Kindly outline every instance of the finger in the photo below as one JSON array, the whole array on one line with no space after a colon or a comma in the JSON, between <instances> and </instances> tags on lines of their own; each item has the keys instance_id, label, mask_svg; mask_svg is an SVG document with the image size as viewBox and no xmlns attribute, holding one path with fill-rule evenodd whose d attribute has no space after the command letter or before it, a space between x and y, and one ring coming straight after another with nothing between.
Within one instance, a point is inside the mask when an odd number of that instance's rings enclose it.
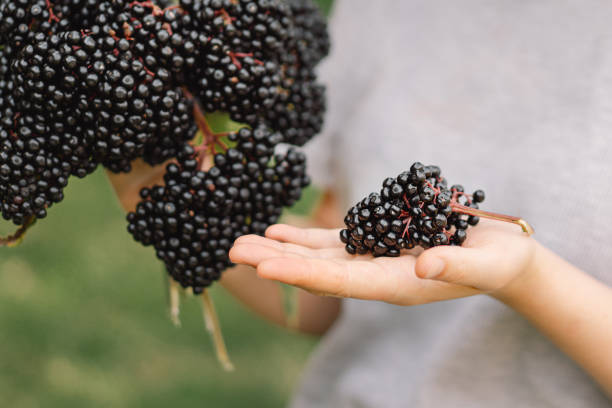
<instances>
[{"instance_id":1,"label":"finger","mask_svg":"<svg viewBox=\"0 0 612 408\"><path fill-rule=\"evenodd\" d=\"M229 255L230 259L233 263L250 265L256 267L263 261L267 259L280 257L297 258L302 258L304 257L298 254L280 250L269 246L247 243L245 244L236 245L230 250Z\"/></svg>"},{"instance_id":2,"label":"finger","mask_svg":"<svg viewBox=\"0 0 612 408\"><path fill-rule=\"evenodd\" d=\"M260 244L266 241L270 241L268 239L255 234L251 234L249 235L245 235L241 236L234 241L234 245L245 244L247 243Z\"/></svg>"},{"instance_id":3,"label":"finger","mask_svg":"<svg viewBox=\"0 0 612 408\"><path fill-rule=\"evenodd\" d=\"M410 273L389 273L377 263L356 260L350 261L338 259L313 259L309 258L297 259L283 257L270 259L261 262L257 268L257 272L260 277L280 281L292 285L298 286L312 292L323 293L334 296L393 301L397 296L401 288L407 288L410 283ZM411 271L414 265L413 257L404 257L407 259L396 258L398 270Z\"/></svg>"},{"instance_id":4,"label":"finger","mask_svg":"<svg viewBox=\"0 0 612 408\"><path fill-rule=\"evenodd\" d=\"M319 229L313 228L307 229L299 228L283 224L277 224L269 227L266 231L265 236L283 242L293 243L315 249L324 248L342 247L343 245L339 237L340 229Z\"/></svg>"},{"instance_id":5,"label":"finger","mask_svg":"<svg viewBox=\"0 0 612 408\"><path fill-rule=\"evenodd\" d=\"M315 249L296 244L290 243L280 242L273 239L266 238L256 235L249 235L238 238L235 242L234 246L246 244L250 244L267 246L282 251L299 254L306 257L329 258L343 258L348 259L352 256L346 252L343 247L338 247Z\"/></svg>"},{"instance_id":6,"label":"finger","mask_svg":"<svg viewBox=\"0 0 612 408\"><path fill-rule=\"evenodd\" d=\"M417 259L415 270L417 276L423 279L431 279L487 290L491 283L491 275L494 271L496 266L500 264L500 257L496 256L490 251L474 248L467 248L451 246L440 246L424 251Z\"/></svg>"},{"instance_id":7,"label":"finger","mask_svg":"<svg viewBox=\"0 0 612 408\"><path fill-rule=\"evenodd\" d=\"M309 248L294 244L280 242L276 240L256 235L247 235L238 238L235 242L234 245L252 244L257 245L262 245L271 247L280 250L292 250L295 252L313 254L313 250Z\"/></svg>"}]
</instances>

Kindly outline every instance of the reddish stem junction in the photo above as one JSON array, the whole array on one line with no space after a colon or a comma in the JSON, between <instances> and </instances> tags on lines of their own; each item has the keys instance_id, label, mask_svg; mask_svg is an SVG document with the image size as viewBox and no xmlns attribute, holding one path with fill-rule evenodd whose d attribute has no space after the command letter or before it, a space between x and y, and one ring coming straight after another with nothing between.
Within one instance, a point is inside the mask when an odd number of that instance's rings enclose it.
<instances>
[{"instance_id":1,"label":"reddish stem junction","mask_svg":"<svg viewBox=\"0 0 612 408\"><path fill-rule=\"evenodd\" d=\"M479 217L512 223L520 226L524 232L530 236L536 231L524 220L518 217L501 214L482 210L467 206L459 203L458 198L462 196L466 197L468 205L472 203L472 196L463 192L453 189L452 192L453 193L450 204L453 212L461 214ZM405 237L408 233L412 220L412 218L408 212L402 211L400 217L406 225L401 237ZM440 193L440 189L435 187L428 182L427 185L434 190L434 205L436 202L437 198ZM407 206L411 208L409 201L405 195L403 198ZM450 240L451 234L448 230L444 232ZM423 208L423 203L421 203L419 208Z\"/></svg>"},{"instance_id":2,"label":"reddish stem junction","mask_svg":"<svg viewBox=\"0 0 612 408\"><path fill-rule=\"evenodd\" d=\"M50 0L46 0L46 6L49 13L49 22L54 21L54 22L58 22L61 20L54 14L53 9L53 5Z\"/></svg>"},{"instance_id":3,"label":"reddish stem junction","mask_svg":"<svg viewBox=\"0 0 612 408\"><path fill-rule=\"evenodd\" d=\"M193 116L198 128L203 136L202 144L193 147L198 154L197 159L201 170L204 171L206 166L206 159L207 155L214 156L216 152L216 147L218 146L225 151L229 148L223 141L222 138L227 136L229 132L216 133L212 130L198 101L187 88L183 87L183 91L185 95L193 104Z\"/></svg>"},{"instance_id":4,"label":"reddish stem junction","mask_svg":"<svg viewBox=\"0 0 612 408\"><path fill-rule=\"evenodd\" d=\"M182 8L178 5L173 5L163 9L161 8L152 1L133 1L127 6L131 8L137 5L143 7L152 9L152 14L155 16L163 16L167 11L176 10L183 12Z\"/></svg>"},{"instance_id":5,"label":"reddish stem junction","mask_svg":"<svg viewBox=\"0 0 612 408\"><path fill-rule=\"evenodd\" d=\"M225 9L220 9L222 10L215 11L214 15L217 16L217 15L221 15L224 21L224 24L227 25L232 24L236 19L236 17L232 17Z\"/></svg>"},{"instance_id":6,"label":"reddish stem junction","mask_svg":"<svg viewBox=\"0 0 612 408\"><path fill-rule=\"evenodd\" d=\"M231 51L227 54L231 57L232 62L238 69L242 69L242 64L238 58L253 57L253 53L236 53ZM258 65L264 66L264 62L257 59L253 59L254 62Z\"/></svg>"}]
</instances>

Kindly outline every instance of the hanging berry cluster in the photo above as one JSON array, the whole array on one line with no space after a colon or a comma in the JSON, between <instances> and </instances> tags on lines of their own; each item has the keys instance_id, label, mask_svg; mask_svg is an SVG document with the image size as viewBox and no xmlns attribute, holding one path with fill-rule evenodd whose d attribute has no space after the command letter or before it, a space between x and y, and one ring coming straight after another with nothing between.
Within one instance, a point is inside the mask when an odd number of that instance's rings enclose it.
<instances>
[{"instance_id":1,"label":"hanging berry cluster","mask_svg":"<svg viewBox=\"0 0 612 408\"><path fill-rule=\"evenodd\" d=\"M321 130L325 105L325 88L316 81L315 67L330 49L324 18L310 0L181 0L175 5L168 1L94 0L0 0L0 210L3 217L21 227L14 235L0 240L0 245L14 243L34 221L45 217L52 204L62 201L70 176L85 177L101 165L113 172L129 172L134 158L156 165L175 159L167 168L164 186L151 186L141 191L142 201L128 218L130 234L145 245L152 245L174 279L199 294L230 265L226 254L235 239L245 233L262 233L266 226L278 220L282 207L294 204L309 181L306 175L304 155L294 150L280 154L276 146L282 143L301 146ZM233 133L214 133L208 123L209 114L222 112L242 129Z\"/></svg>"}]
</instances>

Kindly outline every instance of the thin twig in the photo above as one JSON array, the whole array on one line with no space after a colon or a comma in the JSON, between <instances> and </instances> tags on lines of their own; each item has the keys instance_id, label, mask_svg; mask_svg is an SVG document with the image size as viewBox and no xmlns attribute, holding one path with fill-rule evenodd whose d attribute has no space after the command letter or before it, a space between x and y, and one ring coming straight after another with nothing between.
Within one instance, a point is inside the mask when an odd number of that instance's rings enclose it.
<instances>
[{"instance_id":1,"label":"thin twig","mask_svg":"<svg viewBox=\"0 0 612 408\"><path fill-rule=\"evenodd\" d=\"M205 324L207 329L211 335L215 348L218 360L226 371L233 371L234 367L229 357L220 326L213 302L207 290L204 290L201 296L202 300L202 306Z\"/></svg>"},{"instance_id":2,"label":"thin twig","mask_svg":"<svg viewBox=\"0 0 612 408\"><path fill-rule=\"evenodd\" d=\"M14 247L20 244L29 228L35 223L36 219L33 215L27 219L23 225L19 227L15 233L4 238L0 236L0 247L5 246L10 247Z\"/></svg>"},{"instance_id":3,"label":"thin twig","mask_svg":"<svg viewBox=\"0 0 612 408\"><path fill-rule=\"evenodd\" d=\"M181 327L180 314L180 287L178 283L171 277L169 277L169 308L170 318L173 324L177 327Z\"/></svg>"}]
</instances>

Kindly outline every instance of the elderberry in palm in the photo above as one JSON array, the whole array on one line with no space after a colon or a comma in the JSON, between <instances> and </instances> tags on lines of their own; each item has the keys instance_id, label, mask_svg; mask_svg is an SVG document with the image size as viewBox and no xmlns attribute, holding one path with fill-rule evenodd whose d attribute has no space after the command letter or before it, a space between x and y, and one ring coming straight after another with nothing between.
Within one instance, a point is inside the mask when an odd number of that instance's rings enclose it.
<instances>
[{"instance_id":1,"label":"elderberry in palm","mask_svg":"<svg viewBox=\"0 0 612 408\"><path fill-rule=\"evenodd\" d=\"M426 166L419 162L412 165L408 171L403 172L396 177L384 179L380 192L370 194L350 209L344 220L346 228L341 230L340 239L346 246L346 251L351 254L371 254L375 256L398 257L401 251L419 246L425 248L443 245L461 245L465 241L467 228L478 224L479 220L478 216L469 214L471 209L476 210L485 197L483 190L478 190L471 194L466 194L462 185L453 185L449 187L438 166L432 165Z\"/></svg>"}]
</instances>

